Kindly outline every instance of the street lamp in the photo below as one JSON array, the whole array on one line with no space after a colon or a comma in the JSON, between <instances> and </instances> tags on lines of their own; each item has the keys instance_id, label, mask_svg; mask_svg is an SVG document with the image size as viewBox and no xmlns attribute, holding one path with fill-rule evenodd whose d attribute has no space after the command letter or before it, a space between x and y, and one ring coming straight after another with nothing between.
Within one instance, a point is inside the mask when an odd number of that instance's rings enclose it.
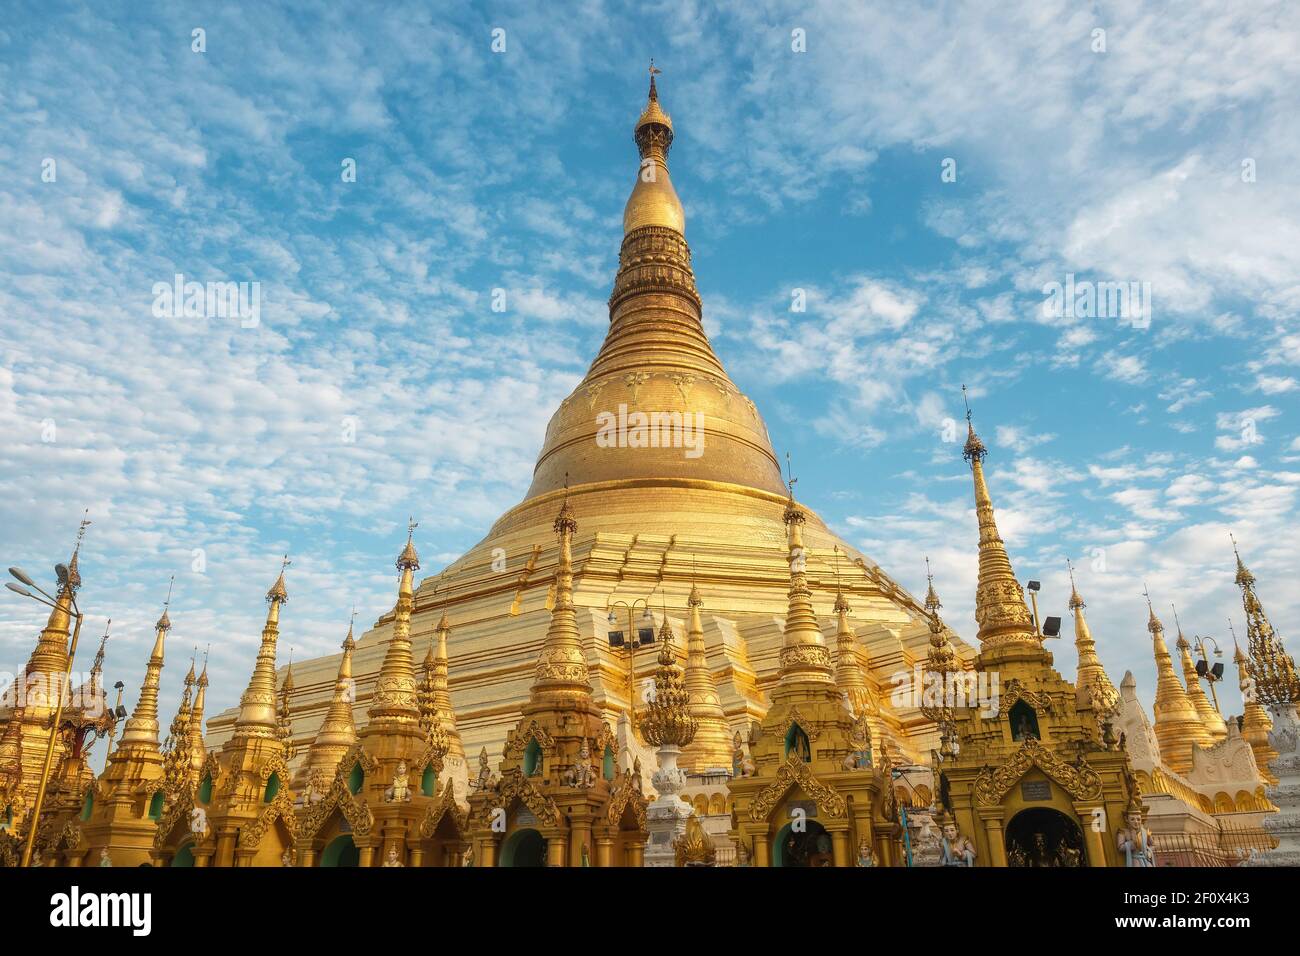
<instances>
[{"instance_id":1,"label":"street lamp","mask_svg":"<svg viewBox=\"0 0 1300 956\"><path fill-rule=\"evenodd\" d=\"M638 648L655 643L654 619L646 598L639 598L630 603L621 600L608 603L607 619L611 629L607 635L610 648L626 654L628 659L628 712L630 726L635 729L636 720L634 700L635 690L635 655ZM616 608L625 609L627 617L627 631L614 629L618 623ZM638 627L634 627L633 616L638 607L643 608Z\"/></svg>"},{"instance_id":2,"label":"street lamp","mask_svg":"<svg viewBox=\"0 0 1300 956\"><path fill-rule=\"evenodd\" d=\"M1198 635L1194 639L1199 655L1195 665L1197 676L1206 681L1209 686L1216 711L1221 712L1215 689L1215 684L1223 679L1224 671L1224 665L1221 661L1211 665L1206 654L1205 641L1209 641L1213 646L1215 657L1222 657L1222 651L1215 640L1208 636L1203 637Z\"/></svg>"},{"instance_id":3,"label":"street lamp","mask_svg":"<svg viewBox=\"0 0 1300 956\"><path fill-rule=\"evenodd\" d=\"M51 724L43 768L28 826L28 831L19 867L29 867L52 764L54 749L65 700L70 683L70 678L83 617L77 605L73 588L68 585L68 569L64 564L59 564L54 568L60 584L66 586L71 612L76 621L68 650L67 665L59 691L54 717ZM22 584L20 586L8 581L5 586L10 590L52 608L57 608L57 601L40 587L18 567L10 567L8 572ZM28 688L24 687L20 692L25 694ZM30 589L39 593L34 595Z\"/></svg>"}]
</instances>

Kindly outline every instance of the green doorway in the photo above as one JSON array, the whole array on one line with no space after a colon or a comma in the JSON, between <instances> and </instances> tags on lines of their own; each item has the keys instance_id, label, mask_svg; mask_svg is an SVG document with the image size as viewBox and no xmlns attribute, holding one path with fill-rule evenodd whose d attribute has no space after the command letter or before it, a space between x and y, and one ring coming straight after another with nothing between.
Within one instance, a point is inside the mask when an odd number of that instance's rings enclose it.
<instances>
[{"instance_id":1,"label":"green doorway","mask_svg":"<svg viewBox=\"0 0 1300 956\"><path fill-rule=\"evenodd\" d=\"M337 837L325 847L321 855L321 867L358 867L360 858L358 849L350 836L345 834Z\"/></svg>"},{"instance_id":2,"label":"green doorway","mask_svg":"<svg viewBox=\"0 0 1300 956\"><path fill-rule=\"evenodd\" d=\"M773 846L772 855L773 867L825 867L834 866L830 834L815 820L804 820L801 832L796 832L792 824L787 824L779 831Z\"/></svg>"},{"instance_id":3,"label":"green doorway","mask_svg":"<svg viewBox=\"0 0 1300 956\"><path fill-rule=\"evenodd\" d=\"M506 841L502 850L501 863L502 867L541 867L545 865L545 841L539 832L533 829L522 829L511 835Z\"/></svg>"}]
</instances>

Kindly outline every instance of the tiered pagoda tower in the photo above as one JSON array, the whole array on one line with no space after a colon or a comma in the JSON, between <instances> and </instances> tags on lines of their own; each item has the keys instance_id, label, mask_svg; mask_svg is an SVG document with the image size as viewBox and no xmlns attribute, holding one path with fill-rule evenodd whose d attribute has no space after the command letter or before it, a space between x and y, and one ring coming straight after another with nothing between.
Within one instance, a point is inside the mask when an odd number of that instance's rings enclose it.
<instances>
[{"instance_id":1,"label":"tiered pagoda tower","mask_svg":"<svg viewBox=\"0 0 1300 956\"><path fill-rule=\"evenodd\" d=\"M790 582L778 681L772 692L772 702L750 745L754 774L735 777L730 785L734 808L733 838L756 866L851 866L858 857L860 843L888 859L895 820L888 764L883 748L874 761L867 713L851 713L845 701L852 687L837 687L831 658L810 600L803 535L806 515L794 499L792 482L785 512Z\"/></svg>"},{"instance_id":2,"label":"tiered pagoda tower","mask_svg":"<svg viewBox=\"0 0 1300 956\"><path fill-rule=\"evenodd\" d=\"M973 843L975 866L1120 866L1115 839L1134 788L1127 754L1115 744L1106 742L1090 694L1082 694L1052 667L1052 655L1045 649L999 532L982 464L988 453L968 417L968 437L962 453L971 466L979 531L979 568L975 613L981 650L975 661L974 698L955 710L959 753L939 760L940 792L947 794L945 820ZM1097 673L1084 673L1084 686L1099 686ZM965 861L964 854L953 853L954 860Z\"/></svg>"},{"instance_id":3,"label":"tiered pagoda tower","mask_svg":"<svg viewBox=\"0 0 1300 956\"><path fill-rule=\"evenodd\" d=\"M280 710L277 706L276 657L281 607L289 600L284 573L290 561L286 556L277 579L267 594L268 609L253 673L241 700L233 734L216 752L205 756L197 788L168 807L158 825L154 845L154 860L164 865L227 866L282 866L286 853L292 851L296 833L293 795Z\"/></svg>"},{"instance_id":4,"label":"tiered pagoda tower","mask_svg":"<svg viewBox=\"0 0 1300 956\"><path fill-rule=\"evenodd\" d=\"M566 497L553 524L560 545L554 606L523 715L506 740L499 778L493 778L484 762L470 798L476 866L641 866L644 858L647 818L640 766L616 773L617 744L611 729L592 699L587 653L577 627L573 595L572 540L578 526Z\"/></svg>"},{"instance_id":5,"label":"tiered pagoda tower","mask_svg":"<svg viewBox=\"0 0 1300 956\"><path fill-rule=\"evenodd\" d=\"M137 866L151 862L157 822L162 817L167 796L164 759L159 742L158 695L164 660L165 640L172 626L166 604L155 626L155 640L135 708L104 771L94 784L89 817L83 828L87 847L81 865L92 866L99 862L103 851L107 851L113 866ZM191 669L182 701L187 705L193 677ZM186 714L183 732L188 736L188 718Z\"/></svg>"}]
</instances>

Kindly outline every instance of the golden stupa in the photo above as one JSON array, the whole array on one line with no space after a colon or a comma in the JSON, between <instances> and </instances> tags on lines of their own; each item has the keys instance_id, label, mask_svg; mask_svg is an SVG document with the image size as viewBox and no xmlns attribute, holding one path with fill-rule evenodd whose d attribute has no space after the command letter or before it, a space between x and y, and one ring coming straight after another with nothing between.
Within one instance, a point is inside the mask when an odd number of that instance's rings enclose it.
<instances>
[{"instance_id":1,"label":"golden stupa","mask_svg":"<svg viewBox=\"0 0 1300 956\"><path fill-rule=\"evenodd\" d=\"M573 549L573 601L597 709L615 727L635 699L656 666L653 647L634 654L609 644L610 612L627 604L662 620L665 610L678 634L693 630L688 600L697 588L704 651L730 731L743 730L763 718L777 674L790 577L783 520L789 494L766 427L753 401L732 381L705 334L681 207L666 162L674 136L672 120L661 107L652 74L647 104L634 129L641 160L624 215L624 233L609 305L609 333L585 377L553 414L524 500L499 518L480 543L416 589L410 627L416 648L435 640L439 621L449 621L448 686L465 754L487 748L494 767L526 701L553 604L558 550L552 526L565 495L583 521ZM934 727L916 709L890 710L894 676L926 658L929 635L923 607L869 559L838 538L812 510L803 505L806 570L813 609L830 645L843 646L834 606L840 591L855 611L848 625L857 642L866 685L858 694L879 702L871 721L895 755L920 763L935 743ZM340 659L336 656L295 663L291 707L296 759L300 763L331 706ZM359 638L353 655L358 723L366 711L394 624L391 611ZM685 749L685 766L730 766L719 732ZM232 732L234 709L211 718L208 747L219 747ZM629 762L644 745L636 731L623 727ZM424 527L436 526L436 506L424 517Z\"/></svg>"}]
</instances>

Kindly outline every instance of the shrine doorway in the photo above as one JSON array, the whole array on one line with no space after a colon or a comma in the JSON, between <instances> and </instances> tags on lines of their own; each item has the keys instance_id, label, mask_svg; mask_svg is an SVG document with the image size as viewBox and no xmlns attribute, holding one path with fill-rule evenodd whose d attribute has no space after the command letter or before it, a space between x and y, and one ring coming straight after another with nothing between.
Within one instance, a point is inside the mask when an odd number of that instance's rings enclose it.
<instances>
[{"instance_id":1,"label":"shrine doorway","mask_svg":"<svg viewBox=\"0 0 1300 956\"><path fill-rule=\"evenodd\" d=\"M358 867L360 863L360 853L350 835L344 834L337 837L328 844L321 853L320 862L320 867Z\"/></svg>"},{"instance_id":2,"label":"shrine doorway","mask_svg":"<svg viewBox=\"0 0 1300 956\"><path fill-rule=\"evenodd\" d=\"M545 865L546 843L539 831L528 828L519 830L507 838L501 852L501 867L541 867Z\"/></svg>"},{"instance_id":3,"label":"shrine doorway","mask_svg":"<svg viewBox=\"0 0 1300 956\"><path fill-rule=\"evenodd\" d=\"M193 852L192 843L186 843L179 848L173 856L169 865L172 867L195 867L195 860Z\"/></svg>"},{"instance_id":4,"label":"shrine doorway","mask_svg":"<svg viewBox=\"0 0 1300 956\"><path fill-rule=\"evenodd\" d=\"M785 825L778 833L772 849L772 866L801 868L816 867L830 867L834 865L831 838L826 829L814 820L805 820L802 825L802 832L796 832L792 824Z\"/></svg>"},{"instance_id":5,"label":"shrine doorway","mask_svg":"<svg viewBox=\"0 0 1300 956\"><path fill-rule=\"evenodd\" d=\"M1064 813L1047 807L1037 807L1023 810L1012 818L1006 829L1006 846L1008 865L1012 867L1082 867L1087 865L1082 833L1078 824Z\"/></svg>"}]
</instances>

